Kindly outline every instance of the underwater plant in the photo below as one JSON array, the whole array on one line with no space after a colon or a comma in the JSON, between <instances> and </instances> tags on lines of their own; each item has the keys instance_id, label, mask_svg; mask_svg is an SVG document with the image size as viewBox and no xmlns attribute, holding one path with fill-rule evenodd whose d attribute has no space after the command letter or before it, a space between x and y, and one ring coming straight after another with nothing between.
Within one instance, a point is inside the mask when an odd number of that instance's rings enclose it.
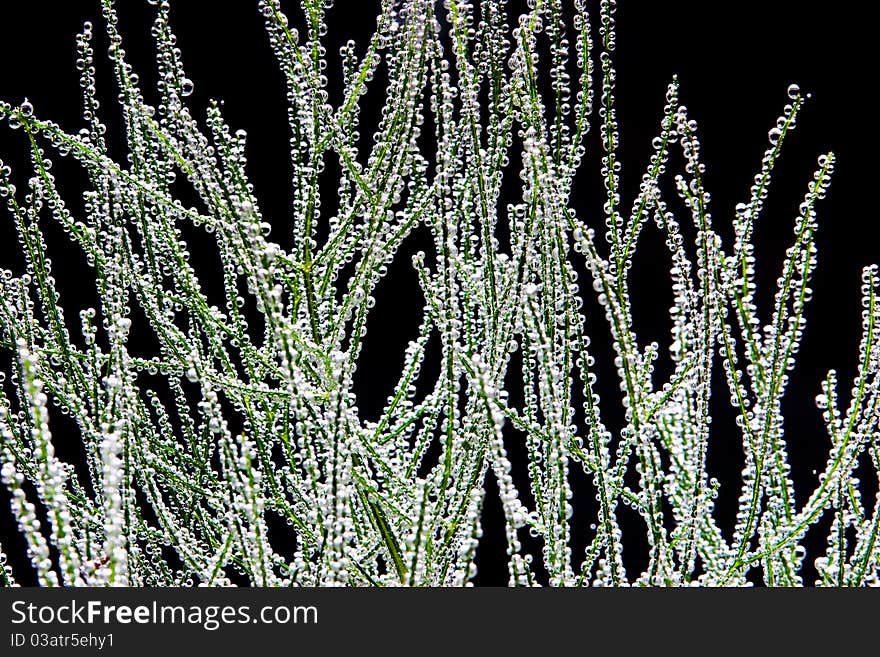
<instances>
[{"instance_id":1,"label":"underwater plant","mask_svg":"<svg viewBox=\"0 0 880 657\"><path fill-rule=\"evenodd\" d=\"M769 313L759 311L754 236L782 150L808 97L792 84L750 190L732 218L733 238L726 243L712 218L698 131L673 78L635 198L624 198L616 97L614 0L530 0L519 14L505 0L382 0L371 40L341 46L338 71L327 64L327 0L301 0L302 24L284 14L279 0L258 0L268 38L286 86L291 204L283 225L266 217L248 171L248 134L228 126L218 101L197 117L188 103L196 84L186 75L165 0L152 0L158 83L148 92L127 59L113 1L101 0L123 127L123 155L111 148L96 83L94 26L87 22L77 41L84 128L69 133L27 103L0 103L0 116L30 144L30 179L17 190L10 167L0 162L3 217L15 227L21 269L0 271L0 346L7 361L0 376L0 475L28 555L19 567L0 536L0 581L12 586L29 567L40 585L465 586L474 579L488 487L495 486L502 507L509 585L708 586L799 586L809 558L822 585L877 585L880 572L880 507L863 504L859 467L880 475L880 332L876 265L862 272L862 337L849 406L838 401L838 374L829 371L817 398L831 447L812 491L796 496L781 408L803 336L816 261L817 206L828 190L836 157L822 154L804 192ZM369 322L378 291L402 258L418 277L418 295L399 299L400 311L419 314L418 336L407 344L394 388L375 418L360 411L355 388L369 378L358 358L380 328ZM662 346L639 338L633 317L633 266L646 231L657 231L667 247L673 304L669 311L668 374L656 366ZM58 289L45 222L59 225L90 266L97 302L72 320ZM745 460L739 481L720 481L708 472L715 371L725 380ZM603 217L586 216L575 207L576 178L588 157L600 158ZM65 202L51 159L75 160L88 178L81 211ZM610 332L618 399L600 390L592 337L598 329ZM740 486L735 526L723 528L712 511L721 486ZM639 530L648 557L644 570L624 566L624 536ZM60 459L53 414L66 415L65 443L82 443L79 462ZM825 553L807 555L806 533L830 516ZM371 139L361 136L363 105L380 93L381 107ZM575 519L575 473L594 517ZM585 547L574 551L574 521L590 528ZM607 407L623 404L623 425L611 427ZM587 135L597 132L601 153L588 153ZM638 514L639 525L620 523L623 508ZM589 315L588 295L602 312Z\"/></svg>"}]
</instances>

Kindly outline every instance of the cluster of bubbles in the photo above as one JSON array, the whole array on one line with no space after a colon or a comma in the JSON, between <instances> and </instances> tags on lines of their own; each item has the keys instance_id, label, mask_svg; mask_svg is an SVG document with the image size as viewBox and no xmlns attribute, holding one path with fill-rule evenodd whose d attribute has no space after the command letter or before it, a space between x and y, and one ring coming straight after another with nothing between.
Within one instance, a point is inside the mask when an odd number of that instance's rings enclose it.
<instances>
[{"instance_id":1,"label":"cluster of bubbles","mask_svg":"<svg viewBox=\"0 0 880 657\"><path fill-rule=\"evenodd\" d=\"M735 207L733 244L725 245L713 224L697 125L680 101L678 80L671 82L652 153L630 208L624 194L614 59L616 2L601 0L593 22L583 0L567 26L561 0L532 3L515 21L504 2L448 2L439 16L432 0L381 0L376 33L367 43L341 47L343 95L335 107L328 98L327 2L311 2L298 29L275 0L258 2L287 91L292 205L286 239L276 239L247 175L248 134L227 126L220 103L210 102L202 120L191 111L194 83L185 73L165 1L154 0L158 72L157 105L146 104L137 74L127 60L112 1L102 3L128 142L124 162L111 158L96 88L92 24L86 24L76 43L85 126L75 135L36 115L32 103L0 104L0 118L32 136L34 172L22 194L13 186L11 169L0 161L0 196L14 224L26 271L0 274L0 338L13 354L8 386L0 375L0 475L40 583L47 585L466 585L474 579L490 472L502 506L511 585L747 585L753 568L770 584L802 585L803 536L827 513L833 516L827 552L816 561L821 584L877 582L879 512L864 508L855 471L869 451L876 467L880 398L880 308L875 267L864 270L861 358L847 410L839 408L836 373L830 373L817 400L833 443L813 493L795 495L780 404L802 340L816 257L816 207L828 188L835 157L822 155L798 212L770 317L759 316L753 234L782 148L808 95L792 84L746 201ZM423 300L418 334L404 350L400 375L377 419L367 419L358 407L354 384L370 377L358 357L375 334L370 321L379 288L417 230L432 241L411 259ZM629 276L643 231L657 229L670 255L672 373L662 381L655 367L662 345L640 341L635 331ZM722 531L712 511L721 483L708 475L713 371L720 362L742 435L745 464L734 532ZM81 310L79 335L69 332L41 224L45 215L60 225L94 269L98 306ZM610 331L624 427L611 431L588 330L583 298L595 294ZM570 207L569 199L594 121L602 143L603 220L594 226ZM48 152L80 161L90 179L82 216L74 216L61 198ZM54 455L50 403L74 420L82 438L85 466L66 465ZM621 511L642 518L649 559L642 573L624 567ZM375 126L361 126L361 104L385 77L385 104ZM207 241L222 265L221 281L209 281L193 252ZM578 516L577 473L585 475L598 511L593 519ZM330 159L338 161L337 202L328 208L320 190ZM134 332L152 334L155 349L143 356L132 343ZM181 203L175 182L183 178L195 191L197 206ZM589 528L586 550L574 552L575 522ZM501 191L509 170L519 175L520 198ZM0 550L0 581L11 585L17 576ZM524 478L513 463L511 439L527 458ZM679 175L667 176L671 153L679 151L685 164ZM220 285L223 301L210 301L206 288ZM439 368L424 367L433 348ZM374 130L365 150L359 131ZM278 526L292 539L280 548Z\"/></svg>"}]
</instances>

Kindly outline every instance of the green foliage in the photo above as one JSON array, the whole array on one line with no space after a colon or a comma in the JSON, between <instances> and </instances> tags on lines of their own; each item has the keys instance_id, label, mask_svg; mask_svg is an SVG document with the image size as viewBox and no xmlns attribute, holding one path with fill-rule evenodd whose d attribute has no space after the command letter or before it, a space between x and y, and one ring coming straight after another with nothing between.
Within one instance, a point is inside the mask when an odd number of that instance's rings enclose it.
<instances>
[{"instance_id":1,"label":"green foliage","mask_svg":"<svg viewBox=\"0 0 880 657\"><path fill-rule=\"evenodd\" d=\"M866 585L878 582L878 507L864 509L854 471L864 461L880 473L877 268L863 270L863 335L849 409L839 408L836 373L830 371L818 399L831 443L826 467L802 505L796 502L780 405L803 333L815 258L816 205L828 188L835 157L823 154L803 198L769 318L755 307L754 227L763 210L775 164L806 98L795 85L774 129L748 201L736 207L733 244L725 245L713 226L696 128L672 81L648 166L629 211L622 196L615 90L614 0L596 2L594 29L584 0L534 0L524 16L511 16L504 0L448 1L441 21L432 0L382 0L376 33L365 47L343 46L341 71L326 71L324 0L302 0L306 31L294 30L276 0L258 2L278 65L286 77L292 173L291 250L274 242L247 175L245 133L229 129L216 102L197 120L186 103L193 90L170 29L168 2L154 2L159 104L150 107L125 56L112 1L102 0L127 143L125 159L114 160L108 151L95 84L92 25L78 39L85 127L75 135L36 115L32 106L0 103L0 115L29 138L33 175L24 191L14 189L9 169L0 162L0 194L16 230L26 271L0 275L0 337L13 359L0 400L0 473L41 585L225 585L240 577L255 585L466 585L473 577L489 470L503 505L511 585L745 585L753 569L770 585L803 585L804 535L824 516L833 516L826 555L813 555L822 585ZM352 389L376 291L408 236L419 229L433 236L433 251L412 257L424 300L418 337L407 346L401 376L377 422L362 418ZM653 225L666 239L674 299L669 350L675 368L666 381L653 368L661 347L638 340L633 323L630 274L643 232ZM727 533L712 514L719 483L706 472L713 370L721 364L746 453L736 526ZM79 335L69 332L40 222L57 221L91 266L100 306L82 310ZM589 334L582 299L597 295L613 340L626 426L614 436L603 419ZM572 208L570 197L590 129L600 130L605 225L596 227ZM585 554L572 554L572 471L586 472L599 506ZM68 211L53 174L50 153L79 162L90 179L82 217ZM88 467L77 468L56 458L49 418L50 402L75 421ZM628 572L622 558L621 503L642 518L650 557L644 573ZM367 153L359 148L359 108L381 65L388 70L383 113ZM206 278L185 236L196 230L212 242L222 263L223 308L208 302ZM319 185L327 158L339 161L338 212L322 209ZM507 451L512 435L525 446L528 482L518 490ZM130 343L133 320L156 339L157 352L140 356ZM440 343L440 369L433 379L421 370L431 341ZM286 527L296 545L288 554L276 547L269 520ZM507 170L519 173L521 197L509 204L501 185ZM328 102L326 75L342 75L344 93L337 107ZM670 194L666 162L679 149L685 165ZM175 194L176 179L185 179L199 197L192 208ZM514 380L526 391L521 405L511 403L504 382ZM522 548L527 533L542 545L539 561ZM7 565L0 574L11 585L17 574Z\"/></svg>"}]
</instances>

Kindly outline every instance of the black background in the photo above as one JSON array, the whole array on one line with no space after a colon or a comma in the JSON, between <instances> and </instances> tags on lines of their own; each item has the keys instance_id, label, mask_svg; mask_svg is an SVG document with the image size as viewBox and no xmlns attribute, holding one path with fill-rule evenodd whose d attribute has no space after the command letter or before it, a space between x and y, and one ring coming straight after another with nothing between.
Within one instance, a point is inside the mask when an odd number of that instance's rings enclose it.
<instances>
[{"instance_id":1,"label":"black background","mask_svg":"<svg viewBox=\"0 0 880 657\"><path fill-rule=\"evenodd\" d=\"M792 81L813 94L782 159L757 236L759 264L759 304L766 317L785 249L791 242L794 217L819 153L834 150L839 163L828 199L820 205L819 263L802 351L783 409L800 505L823 465L828 443L813 399L828 368L839 370L844 407L857 360L860 268L878 260L873 234L877 172L870 155L878 149L873 93L874 77L868 3L808 3L785 0L744 0L736 2L620 0L618 16L618 105L622 137L625 198L631 200L661 117L665 88L674 73L680 76L682 100L699 124L714 221L723 237L729 238L734 204L745 200L767 142L767 133L787 101L786 90ZM282 245L289 202L284 86L263 31L255 0L180 0L173 4L173 22L189 77L196 82L192 105L203 109L210 98L223 98L225 117L232 127L247 129L251 180ZM74 132L81 127L74 37L85 19L93 20L98 38L100 92L111 137L120 135L113 99L116 92L106 61L98 0L8 1L0 3L0 98L16 104L28 96L39 114ZM394 382L406 341L414 337L420 320L417 307L420 296L412 269L405 263L393 266L389 284L381 286L370 330L383 339L368 338L357 381L360 407L367 418L375 416ZM668 265L657 230L648 230L633 273L634 309L640 339L667 343ZM742 449L722 386L713 400L716 419L709 456L711 469L723 482L717 513L728 533L735 514ZM155 78L150 35L151 9L144 0L119 2L124 45L146 90ZM353 37L362 47L375 25L375 2L338 0L330 14L329 71L332 101L337 44ZM490 484L484 544L480 547L478 584L507 583L500 506ZM607 418L613 428L622 416L602 319L588 301ZM61 294L74 306L91 298L81 257L69 248L54 255ZM601 203L596 182L598 152L591 148L574 196L574 205L598 227ZM15 175L23 190L28 151L22 133L0 126L0 158L17 167ZM8 215L0 215L0 267L17 267L15 240ZM70 207L76 209L81 173L54 158ZM11 553L16 543L4 493L0 491L0 534ZM643 563L642 545L627 545L626 559L633 572ZM587 515L576 512L576 545L585 543ZM294 2L282 2L293 20L301 19ZM592 494L585 478L576 482L585 488L574 504ZM77 437L56 435L59 443ZM809 566L804 581L813 583Z\"/></svg>"}]
</instances>

